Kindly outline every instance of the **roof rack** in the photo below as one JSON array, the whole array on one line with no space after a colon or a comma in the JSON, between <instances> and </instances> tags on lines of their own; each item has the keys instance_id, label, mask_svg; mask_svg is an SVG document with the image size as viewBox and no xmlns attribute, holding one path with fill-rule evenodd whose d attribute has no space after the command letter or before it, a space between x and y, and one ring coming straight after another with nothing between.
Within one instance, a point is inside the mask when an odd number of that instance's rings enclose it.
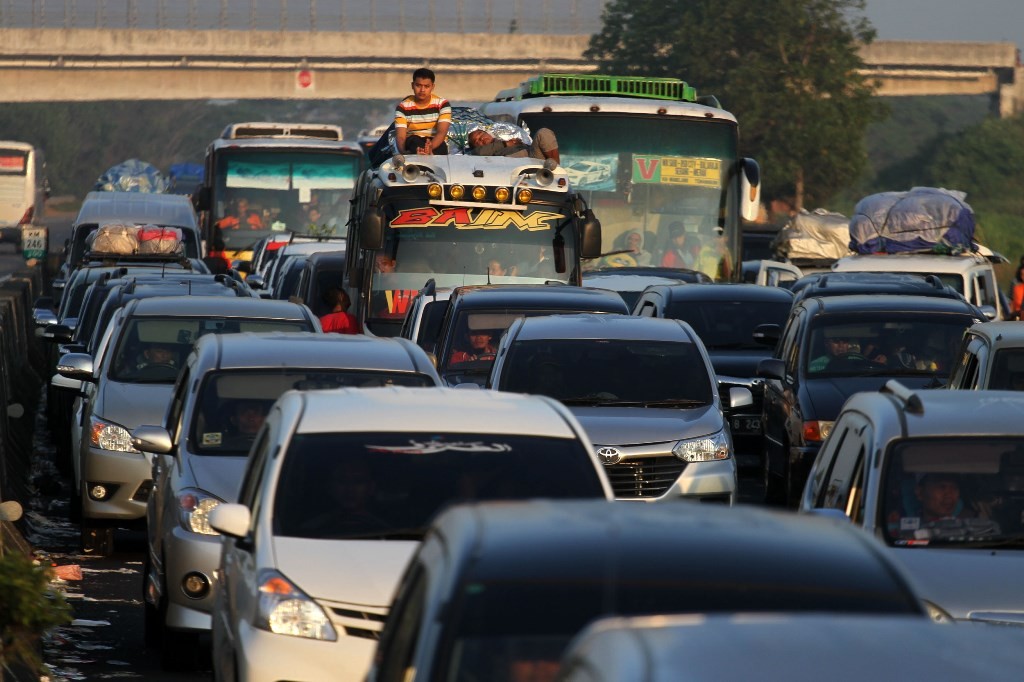
<instances>
[{"instance_id":1,"label":"roof rack","mask_svg":"<svg viewBox=\"0 0 1024 682\"><path fill-rule=\"evenodd\" d=\"M261 122L247 122L228 125L222 132L221 138L228 139L263 138L269 137L276 138L306 138L339 141L343 140L343 132L341 127L336 125L322 124Z\"/></svg>"},{"instance_id":2,"label":"roof rack","mask_svg":"<svg viewBox=\"0 0 1024 682\"><path fill-rule=\"evenodd\" d=\"M516 87L500 91L494 101L505 101L556 95L586 95L613 96L699 103L720 108L718 101L712 96L699 98L694 87L679 79L671 78L655 78L636 76L618 76L590 74L545 73L529 79Z\"/></svg>"},{"instance_id":3,"label":"roof rack","mask_svg":"<svg viewBox=\"0 0 1024 682\"><path fill-rule=\"evenodd\" d=\"M100 262L112 265L126 263L177 263L188 269L192 269L192 264L189 258L180 254L118 254L92 251L84 253L83 262Z\"/></svg>"}]
</instances>

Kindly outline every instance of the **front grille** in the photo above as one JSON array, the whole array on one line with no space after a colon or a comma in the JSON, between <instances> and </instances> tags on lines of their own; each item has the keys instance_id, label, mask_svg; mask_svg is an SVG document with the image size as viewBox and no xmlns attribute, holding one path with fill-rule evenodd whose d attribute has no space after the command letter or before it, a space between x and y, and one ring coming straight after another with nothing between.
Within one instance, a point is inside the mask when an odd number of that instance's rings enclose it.
<instances>
[{"instance_id":1,"label":"front grille","mask_svg":"<svg viewBox=\"0 0 1024 682\"><path fill-rule=\"evenodd\" d=\"M135 492L131 499L137 502L147 502L153 487L153 480L145 480Z\"/></svg>"},{"instance_id":2,"label":"front grille","mask_svg":"<svg viewBox=\"0 0 1024 682\"><path fill-rule=\"evenodd\" d=\"M345 625L347 626L343 626L344 632L349 636L358 637L366 639L376 640L380 640L380 632L376 631L373 631L361 628L357 628Z\"/></svg>"},{"instance_id":3,"label":"front grille","mask_svg":"<svg viewBox=\"0 0 1024 682\"><path fill-rule=\"evenodd\" d=\"M332 611L339 616L350 618L384 623L386 620L386 615L337 607L332 607Z\"/></svg>"},{"instance_id":4,"label":"front grille","mask_svg":"<svg viewBox=\"0 0 1024 682\"><path fill-rule=\"evenodd\" d=\"M604 465L616 497L624 499L637 499L658 497L664 494L680 476L687 464L674 456L660 456L632 459L611 465Z\"/></svg>"}]
</instances>

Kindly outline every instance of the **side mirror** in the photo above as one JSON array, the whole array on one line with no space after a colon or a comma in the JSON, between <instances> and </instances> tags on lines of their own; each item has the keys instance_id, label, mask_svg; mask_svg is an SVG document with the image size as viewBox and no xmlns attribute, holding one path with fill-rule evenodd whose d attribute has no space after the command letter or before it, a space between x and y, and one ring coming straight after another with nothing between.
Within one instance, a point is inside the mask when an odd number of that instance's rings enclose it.
<instances>
[{"instance_id":1,"label":"side mirror","mask_svg":"<svg viewBox=\"0 0 1024 682\"><path fill-rule=\"evenodd\" d=\"M751 221L757 220L760 210L760 194L761 188L760 169L758 164L754 159L744 158L741 162L740 172L741 176L741 215L744 220Z\"/></svg>"},{"instance_id":2,"label":"side mirror","mask_svg":"<svg viewBox=\"0 0 1024 682\"><path fill-rule=\"evenodd\" d=\"M359 228L360 248L368 250L377 250L383 248L384 238L384 218L382 213L378 207L371 206L364 213Z\"/></svg>"},{"instance_id":3,"label":"side mirror","mask_svg":"<svg viewBox=\"0 0 1024 682\"><path fill-rule=\"evenodd\" d=\"M141 451L156 454L167 454L171 452L173 448L173 442L169 433L167 430L159 426L142 425L133 430L131 434L131 442L134 447Z\"/></svg>"},{"instance_id":4,"label":"side mirror","mask_svg":"<svg viewBox=\"0 0 1024 682\"><path fill-rule=\"evenodd\" d=\"M37 328L37 335L47 341L57 343L67 343L71 341L73 336L73 330L66 325L55 324Z\"/></svg>"},{"instance_id":5,"label":"side mirror","mask_svg":"<svg viewBox=\"0 0 1024 682\"><path fill-rule=\"evenodd\" d=\"M56 325L59 321L56 315L52 310L45 308L33 308L32 313L33 323L38 327L46 327Z\"/></svg>"},{"instance_id":6,"label":"side mirror","mask_svg":"<svg viewBox=\"0 0 1024 682\"><path fill-rule=\"evenodd\" d=\"M592 210L588 208L584 214L581 229L581 245L580 258L597 258L601 256L601 224Z\"/></svg>"},{"instance_id":7,"label":"side mirror","mask_svg":"<svg viewBox=\"0 0 1024 682\"><path fill-rule=\"evenodd\" d=\"M990 305L983 305L985 306L980 306L980 310L988 320L997 320L997 311L995 307Z\"/></svg>"},{"instance_id":8,"label":"side mirror","mask_svg":"<svg viewBox=\"0 0 1024 682\"><path fill-rule=\"evenodd\" d=\"M734 409L751 406L754 404L752 392L747 387L731 387L729 391L729 399L730 407Z\"/></svg>"},{"instance_id":9,"label":"side mirror","mask_svg":"<svg viewBox=\"0 0 1024 682\"><path fill-rule=\"evenodd\" d=\"M63 356L59 359L56 367L58 374L66 378L81 381L95 382L93 374L94 368L93 363L93 359L90 355L79 353L71 353Z\"/></svg>"},{"instance_id":10,"label":"side mirror","mask_svg":"<svg viewBox=\"0 0 1024 682\"><path fill-rule=\"evenodd\" d=\"M246 284L252 289L262 289L265 285L265 281L263 276L259 274L249 274L245 280Z\"/></svg>"},{"instance_id":11,"label":"side mirror","mask_svg":"<svg viewBox=\"0 0 1024 682\"><path fill-rule=\"evenodd\" d=\"M754 328L752 335L753 340L759 344L772 347L776 346L781 336L781 326L776 324L761 324Z\"/></svg>"},{"instance_id":12,"label":"side mirror","mask_svg":"<svg viewBox=\"0 0 1024 682\"><path fill-rule=\"evenodd\" d=\"M770 379L781 380L785 379L785 364L783 360L775 358L769 358L760 361L757 367L757 376Z\"/></svg>"},{"instance_id":13,"label":"side mirror","mask_svg":"<svg viewBox=\"0 0 1024 682\"><path fill-rule=\"evenodd\" d=\"M482 386L476 383L472 382L466 382L462 383L459 383L454 386L455 389L478 389L482 390L483 388Z\"/></svg>"},{"instance_id":14,"label":"side mirror","mask_svg":"<svg viewBox=\"0 0 1024 682\"><path fill-rule=\"evenodd\" d=\"M197 191L192 195L193 206L197 212L204 211L208 211L210 207L210 188L205 186L197 189Z\"/></svg>"},{"instance_id":15,"label":"side mirror","mask_svg":"<svg viewBox=\"0 0 1024 682\"><path fill-rule=\"evenodd\" d=\"M223 535L239 539L247 537L251 520L250 510L245 505L234 503L225 503L216 506L210 513L209 520L211 527Z\"/></svg>"},{"instance_id":16,"label":"side mirror","mask_svg":"<svg viewBox=\"0 0 1024 682\"><path fill-rule=\"evenodd\" d=\"M834 508L813 508L807 511L816 517L831 519L835 521L840 521L844 523L850 523L851 520L842 510Z\"/></svg>"},{"instance_id":17,"label":"side mirror","mask_svg":"<svg viewBox=\"0 0 1024 682\"><path fill-rule=\"evenodd\" d=\"M56 291L57 290L63 290L66 285L66 279L54 279L51 283L51 288Z\"/></svg>"},{"instance_id":18,"label":"side mirror","mask_svg":"<svg viewBox=\"0 0 1024 682\"><path fill-rule=\"evenodd\" d=\"M74 395L84 397L83 384L81 381L67 378L59 374L54 374L50 381L50 386L56 390L73 393Z\"/></svg>"}]
</instances>

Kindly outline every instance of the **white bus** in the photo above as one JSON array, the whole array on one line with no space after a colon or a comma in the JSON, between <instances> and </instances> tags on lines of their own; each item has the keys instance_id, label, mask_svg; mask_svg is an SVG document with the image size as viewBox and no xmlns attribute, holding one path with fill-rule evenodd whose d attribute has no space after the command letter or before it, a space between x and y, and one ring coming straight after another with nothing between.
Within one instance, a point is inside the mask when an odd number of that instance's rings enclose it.
<instances>
[{"instance_id":1,"label":"white bus","mask_svg":"<svg viewBox=\"0 0 1024 682\"><path fill-rule=\"evenodd\" d=\"M49 189L42 152L27 143L11 141L0 141L0 242L9 242L20 246L23 227L31 225L39 221L43 214L45 201L49 195Z\"/></svg>"}]
</instances>

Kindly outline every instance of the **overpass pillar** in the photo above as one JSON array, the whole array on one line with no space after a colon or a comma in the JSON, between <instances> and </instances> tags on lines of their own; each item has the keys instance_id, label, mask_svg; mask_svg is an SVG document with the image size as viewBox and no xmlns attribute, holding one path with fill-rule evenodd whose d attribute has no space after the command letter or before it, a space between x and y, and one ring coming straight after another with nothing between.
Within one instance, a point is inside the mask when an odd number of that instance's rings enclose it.
<instances>
[{"instance_id":1,"label":"overpass pillar","mask_svg":"<svg viewBox=\"0 0 1024 682\"><path fill-rule=\"evenodd\" d=\"M998 117L1003 118L1012 117L1019 114L1024 114L1024 66L1016 66L1013 70L1013 82L1001 84L998 93Z\"/></svg>"}]
</instances>

